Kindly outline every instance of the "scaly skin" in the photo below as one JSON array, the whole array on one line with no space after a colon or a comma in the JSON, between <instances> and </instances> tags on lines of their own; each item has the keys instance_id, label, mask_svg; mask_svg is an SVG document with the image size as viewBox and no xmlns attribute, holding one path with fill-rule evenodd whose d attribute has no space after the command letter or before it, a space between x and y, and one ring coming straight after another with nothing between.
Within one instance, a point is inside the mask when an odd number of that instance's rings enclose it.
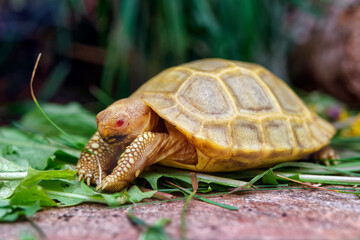
<instances>
[{"instance_id":1,"label":"scaly skin","mask_svg":"<svg viewBox=\"0 0 360 240\"><path fill-rule=\"evenodd\" d=\"M76 167L77 171L78 169L79 181L84 179L87 185L100 183L100 171L101 173L101 179L103 179L107 176L107 172L113 167L116 162L116 157L120 154L122 150L121 146L115 145L110 145L102 140L98 132L96 132L85 146L86 151L84 150L82 151L78 162Z\"/></svg>"},{"instance_id":2,"label":"scaly skin","mask_svg":"<svg viewBox=\"0 0 360 240\"><path fill-rule=\"evenodd\" d=\"M118 160L117 165L113 170L111 174L106 177L97 187L96 189L104 189L113 192L118 191L124 188L137 177L147 167L167 157L170 158L174 158L180 161L182 160L195 159L197 158L195 149L184 137L180 136L172 129L173 131L170 130L170 134L164 133L145 132L139 135L125 150ZM186 159L182 159L184 155Z\"/></svg>"},{"instance_id":3,"label":"scaly skin","mask_svg":"<svg viewBox=\"0 0 360 240\"><path fill-rule=\"evenodd\" d=\"M146 153L151 149L154 144L154 141L158 143L160 139L156 139L156 134L149 132L145 132L137 137L125 150L118 161L117 166L113 169L112 173L105 178L101 183L101 184L97 186L96 190L101 189L105 189L112 192L118 191L122 189L127 186L129 182L133 181L143 170L146 166L151 165L151 162L144 162L148 159L145 156L149 155Z\"/></svg>"}]
</instances>

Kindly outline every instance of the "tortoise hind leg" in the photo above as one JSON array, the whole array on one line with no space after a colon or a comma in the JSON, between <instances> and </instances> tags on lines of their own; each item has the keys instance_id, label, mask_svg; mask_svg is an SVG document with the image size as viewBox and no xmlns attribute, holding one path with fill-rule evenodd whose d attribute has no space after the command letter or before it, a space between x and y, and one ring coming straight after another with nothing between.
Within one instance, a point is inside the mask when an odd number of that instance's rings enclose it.
<instances>
[{"instance_id":1,"label":"tortoise hind leg","mask_svg":"<svg viewBox=\"0 0 360 240\"><path fill-rule=\"evenodd\" d=\"M335 160L339 159L339 157L335 149L329 146L326 146L321 149L313 154L313 159L317 161L317 162L321 162L325 164L326 166L330 166L331 164L336 165L337 163L337 161Z\"/></svg>"}]
</instances>

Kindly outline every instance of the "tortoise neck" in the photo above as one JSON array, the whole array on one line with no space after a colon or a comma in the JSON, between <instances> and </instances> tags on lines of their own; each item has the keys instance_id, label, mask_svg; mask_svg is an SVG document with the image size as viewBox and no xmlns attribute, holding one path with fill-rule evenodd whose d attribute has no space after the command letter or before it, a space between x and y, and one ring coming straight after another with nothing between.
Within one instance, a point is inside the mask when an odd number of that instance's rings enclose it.
<instances>
[{"instance_id":1,"label":"tortoise neck","mask_svg":"<svg viewBox=\"0 0 360 240\"><path fill-rule=\"evenodd\" d=\"M145 132L150 131L154 132L158 129L160 121L161 120L159 116L151 109L150 110L150 114L148 115L148 119L146 124L141 132Z\"/></svg>"}]
</instances>

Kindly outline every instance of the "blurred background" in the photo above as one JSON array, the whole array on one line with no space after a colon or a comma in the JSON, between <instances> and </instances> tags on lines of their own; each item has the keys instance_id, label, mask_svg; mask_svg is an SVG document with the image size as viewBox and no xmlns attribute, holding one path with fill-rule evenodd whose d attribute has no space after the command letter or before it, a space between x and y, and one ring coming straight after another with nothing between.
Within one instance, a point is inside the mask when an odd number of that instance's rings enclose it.
<instances>
[{"instance_id":1,"label":"blurred background","mask_svg":"<svg viewBox=\"0 0 360 240\"><path fill-rule=\"evenodd\" d=\"M40 102L54 102L63 104L75 101L80 103L92 112L97 112L115 100L127 96L148 79L168 67L201 58L215 57L260 63L297 89L312 90L320 89L355 107L360 107L360 14L359 1L347 0L338 1L322 0L140 0L123 0L119 1L101 0L0 0L0 125L8 124L10 120L18 118L34 105L31 99L29 86L32 70L38 54L42 53L34 84L35 92Z\"/></svg>"}]
</instances>

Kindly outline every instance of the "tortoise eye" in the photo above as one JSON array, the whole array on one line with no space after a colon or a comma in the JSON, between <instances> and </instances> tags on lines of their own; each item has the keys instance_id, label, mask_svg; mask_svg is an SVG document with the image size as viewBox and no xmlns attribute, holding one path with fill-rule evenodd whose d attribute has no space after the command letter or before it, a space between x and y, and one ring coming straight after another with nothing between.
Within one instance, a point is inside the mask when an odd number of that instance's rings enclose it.
<instances>
[{"instance_id":1,"label":"tortoise eye","mask_svg":"<svg viewBox=\"0 0 360 240\"><path fill-rule=\"evenodd\" d=\"M122 127L124 125L125 121L121 119L117 121L116 124L118 127Z\"/></svg>"}]
</instances>

